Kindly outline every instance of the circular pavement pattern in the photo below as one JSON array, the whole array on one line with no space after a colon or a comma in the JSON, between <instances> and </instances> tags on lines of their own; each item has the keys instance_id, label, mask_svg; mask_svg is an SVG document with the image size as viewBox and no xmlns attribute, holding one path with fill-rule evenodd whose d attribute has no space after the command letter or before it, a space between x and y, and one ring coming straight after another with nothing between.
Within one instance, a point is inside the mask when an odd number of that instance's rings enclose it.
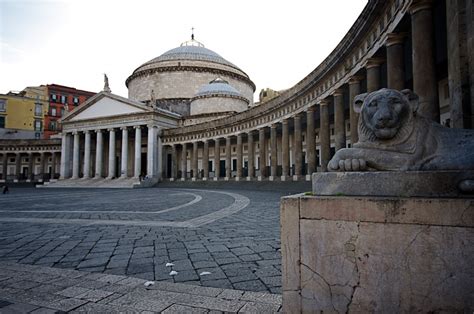
<instances>
[{"instance_id":1,"label":"circular pavement pattern","mask_svg":"<svg viewBox=\"0 0 474 314\"><path fill-rule=\"evenodd\" d=\"M128 190L104 189L85 190L57 189L18 189L0 197L0 261L12 261L21 263L133 276L149 280L179 282L207 286L255 291L281 292L281 264L279 232L279 199L285 192L208 190L200 189L166 188ZM169 275L174 270L176 275Z\"/></svg>"}]
</instances>

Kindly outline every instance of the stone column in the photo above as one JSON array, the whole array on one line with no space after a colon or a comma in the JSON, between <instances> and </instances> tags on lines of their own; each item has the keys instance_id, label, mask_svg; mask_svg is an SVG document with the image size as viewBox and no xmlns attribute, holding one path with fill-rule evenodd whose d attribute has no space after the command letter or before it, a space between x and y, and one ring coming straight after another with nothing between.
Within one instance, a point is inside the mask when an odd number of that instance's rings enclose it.
<instances>
[{"instance_id":1,"label":"stone column","mask_svg":"<svg viewBox=\"0 0 474 314\"><path fill-rule=\"evenodd\" d=\"M171 172L171 176L170 181L173 181L177 179L178 167L178 163L177 148L177 144L173 144L171 145L172 151L172 159Z\"/></svg>"},{"instance_id":2,"label":"stone column","mask_svg":"<svg viewBox=\"0 0 474 314\"><path fill-rule=\"evenodd\" d=\"M306 152L308 168L307 171L306 180L311 180L311 174L316 171L316 155L315 138L314 115L314 107L309 107L306 113L307 115L306 141Z\"/></svg>"},{"instance_id":3,"label":"stone column","mask_svg":"<svg viewBox=\"0 0 474 314\"><path fill-rule=\"evenodd\" d=\"M367 77L367 92L369 93L377 90L380 89L380 66L383 62L383 60L379 58L369 58L367 61L366 65Z\"/></svg>"},{"instance_id":4,"label":"stone column","mask_svg":"<svg viewBox=\"0 0 474 314\"><path fill-rule=\"evenodd\" d=\"M34 153L30 152L28 155L29 162L28 166L29 172L29 176L28 181L33 182L34 182L35 177L34 164Z\"/></svg>"},{"instance_id":5,"label":"stone column","mask_svg":"<svg viewBox=\"0 0 474 314\"><path fill-rule=\"evenodd\" d=\"M247 135L247 140L248 148L247 153L248 151L248 172L247 181L248 181L252 180L255 176L255 167L254 163L255 159L254 144L253 133L251 130Z\"/></svg>"},{"instance_id":6,"label":"stone column","mask_svg":"<svg viewBox=\"0 0 474 314\"><path fill-rule=\"evenodd\" d=\"M115 135L115 131L112 127L112 129L108 129L109 133L109 151L108 170L108 174L107 179L111 179L115 178L116 162L115 149L116 151Z\"/></svg>"},{"instance_id":7,"label":"stone column","mask_svg":"<svg viewBox=\"0 0 474 314\"><path fill-rule=\"evenodd\" d=\"M434 52L434 34L433 25L432 0L414 0L410 8L412 35L412 50L413 72L413 82L414 92L419 96L419 107L418 111L421 115L438 122L440 118L440 111L438 101L438 89L437 85Z\"/></svg>"},{"instance_id":8,"label":"stone column","mask_svg":"<svg viewBox=\"0 0 474 314\"><path fill-rule=\"evenodd\" d=\"M50 181L51 179L55 179L56 168L57 162L57 154L56 152L52 152L52 168Z\"/></svg>"},{"instance_id":9,"label":"stone column","mask_svg":"<svg viewBox=\"0 0 474 314\"><path fill-rule=\"evenodd\" d=\"M141 133L141 126L134 126L135 131L135 135L134 160L134 178L139 178L141 175L141 142L142 138Z\"/></svg>"},{"instance_id":10,"label":"stone column","mask_svg":"<svg viewBox=\"0 0 474 314\"><path fill-rule=\"evenodd\" d=\"M16 179L13 181L18 182L19 182L21 178L21 153L17 153L16 156L15 163L16 161L15 168L15 175Z\"/></svg>"},{"instance_id":11,"label":"stone column","mask_svg":"<svg viewBox=\"0 0 474 314\"><path fill-rule=\"evenodd\" d=\"M63 133L62 136L61 146L61 150L60 179L65 179L70 177L70 170L69 172L70 166L70 137L67 133Z\"/></svg>"},{"instance_id":12,"label":"stone column","mask_svg":"<svg viewBox=\"0 0 474 314\"><path fill-rule=\"evenodd\" d=\"M346 147L345 121L344 112L343 92L342 89L338 89L333 93L334 107L334 116L335 138L335 147L336 151Z\"/></svg>"},{"instance_id":13,"label":"stone column","mask_svg":"<svg viewBox=\"0 0 474 314\"><path fill-rule=\"evenodd\" d=\"M95 174L94 178L97 179L102 178L103 168L103 135L102 130L98 129L100 130L96 130L96 147Z\"/></svg>"},{"instance_id":14,"label":"stone column","mask_svg":"<svg viewBox=\"0 0 474 314\"><path fill-rule=\"evenodd\" d=\"M42 152L40 153L40 157L39 180L41 182L43 182L45 177L45 169L46 157L44 152Z\"/></svg>"},{"instance_id":15,"label":"stone column","mask_svg":"<svg viewBox=\"0 0 474 314\"><path fill-rule=\"evenodd\" d=\"M449 101L450 109L450 117L451 121L450 126L454 128L459 128L474 129L474 3L471 1L457 1L446 1L446 5L447 35L448 67Z\"/></svg>"},{"instance_id":16,"label":"stone column","mask_svg":"<svg viewBox=\"0 0 474 314\"><path fill-rule=\"evenodd\" d=\"M73 170L72 179L78 179L79 177L79 160L80 148L79 146L80 136L78 132L73 132L74 139L73 146ZM41 175L43 175L43 171L40 171Z\"/></svg>"},{"instance_id":17,"label":"stone column","mask_svg":"<svg viewBox=\"0 0 474 314\"><path fill-rule=\"evenodd\" d=\"M209 140L205 139L204 141L203 150L202 164L203 170L203 176L202 180L204 181L208 180L209 176Z\"/></svg>"},{"instance_id":18,"label":"stone column","mask_svg":"<svg viewBox=\"0 0 474 314\"><path fill-rule=\"evenodd\" d=\"M238 181L242 178L243 172L243 156L242 139L242 135L240 132L237 136L237 144L236 148L237 162L236 176L235 180Z\"/></svg>"},{"instance_id":19,"label":"stone column","mask_svg":"<svg viewBox=\"0 0 474 314\"><path fill-rule=\"evenodd\" d=\"M182 145L181 156L181 171L182 175L181 177L181 181L185 181L186 180L187 166L187 145L188 144L184 143L180 145Z\"/></svg>"},{"instance_id":20,"label":"stone column","mask_svg":"<svg viewBox=\"0 0 474 314\"><path fill-rule=\"evenodd\" d=\"M406 34L398 33L389 33L387 39L386 43L387 59L387 84L388 88L399 90L404 89L405 76L404 69L404 52L403 41Z\"/></svg>"},{"instance_id":21,"label":"stone column","mask_svg":"<svg viewBox=\"0 0 474 314\"><path fill-rule=\"evenodd\" d=\"M289 132L288 119L284 119L282 122L282 174L281 178L282 182L287 180L289 176L290 162L290 157L289 152L290 154L289 141Z\"/></svg>"},{"instance_id":22,"label":"stone column","mask_svg":"<svg viewBox=\"0 0 474 314\"><path fill-rule=\"evenodd\" d=\"M84 176L83 174L83 178L90 178L91 167L90 163L91 151L91 135L89 131L88 130L84 132L85 134L84 156L83 170Z\"/></svg>"},{"instance_id":23,"label":"stone column","mask_svg":"<svg viewBox=\"0 0 474 314\"><path fill-rule=\"evenodd\" d=\"M327 172L327 166L330 159L330 127L329 120L328 103L326 100L322 100L320 104L320 134L321 156L321 167L323 172Z\"/></svg>"},{"instance_id":24,"label":"stone column","mask_svg":"<svg viewBox=\"0 0 474 314\"><path fill-rule=\"evenodd\" d=\"M298 114L294 116L294 153L295 173L292 180L296 181L299 180L302 174L302 145L301 122L301 116Z\"/></svg>"},{"instance_id":25,"label":"stone column","mask_svg":"<svg viewBox=\"0 0 474 314\"><path fill-rule=\"evenodd\" d=\"M358 122L359 116L354 110L354 101L355 97L361 93L361 87L360 83L361 77L359 76L353 76L349 81L349 95L350 117L350 127L351 145L352 148L353 144L358 142Z\"/></svg>"},{"instance_id":26,"label":"stone column","mask_svg":"<svg viewBox=\"0 0 474 314\"><path fill-rule=\"evenodd\" d=\"M263 127L259 129L259 154L260 158L259 163L260 175L258 178L259 181L266 177L266 167L267 161L266 163L267 156L265 152L266 150L265 127L264 129Z\"/></svg>"},{"instance_id":27,"label":"stone column","mask_svg":"<svg viewBox=\"0 0 474 314\"><path fill-rule=\"evenodd\" d=\"M128 176L128 131L127 127L123 127L121 128L122 132L122 136L121 155L121 178L127 178Z\"/></svg>"},{"instance_id":28,"label":"stone column","mask_svg":"<svg viewBox=\"0 0 474 314\"><path fill-rule=\"evenodd\" d=\"M3 178L6 183L7 178L8 164L8 155L9 154L5 153L3 155L2 173Z\"/></svg>"},{"instance_id":29,"label":"stone column","mask_svg":"<svg viewBox=\"0 0 474 314\"><path fill-rule=\"evenodd\" d=\"M277 174L277 160L278 156L277 149L277 133L276 124L272 124L271 127L270 136L271 156L270 175L269 180L272 181L276 178Z\"/></svg>"},{"instance_id":30,"label":"stone column","mask_svg":"<svg viewBox=\"0 0 474 314\"><path fill-rule=\"evenodd\" d=\"M192 180L194 181L199 178L198 167L198 142L193 142L193 147L192 162L192 166L193 175Z\"/></svg>"},{"instance_id":31,"label":"stone column","mask_svg":"<svg viewBox=\"0 0 474 314\"><path fill-rule=\"evenodd\" d=\"M215 173L214 180L218 180L218 179L220 175L220 139L218 138L214 140L215 144L214 149L214 163Z\"/></svg>"},{"instance_id":32,"label":"stone column","mask_svg":"<svg viewBox=\"0 0 474 314\"><path fill-rule=\"evenodd\" d=\"M148 178L154 178L157 174L156 164L157 146L157 126L153 125L148 125L148 130L147 153L147 174Z\"/></svg>"},{"instance_id":33,"label":"stone column","mask_svg":"<svg viewBox=\"0 0 474 314\"><path fill-rule=\"evenodd\" d=\"M232 169L231 150L231 138L229 135L226 139L226 150L225 148L226 154L226 158L225 167L226 173L225 180L229 180L232 176Z\"/></svg>"}]
</instances>

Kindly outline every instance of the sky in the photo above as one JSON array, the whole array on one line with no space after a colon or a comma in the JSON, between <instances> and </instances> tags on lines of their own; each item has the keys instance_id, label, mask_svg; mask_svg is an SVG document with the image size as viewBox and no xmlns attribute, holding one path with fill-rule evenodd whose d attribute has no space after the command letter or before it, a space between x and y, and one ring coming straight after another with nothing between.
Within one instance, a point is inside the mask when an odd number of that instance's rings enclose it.
<instances>
[{"instance_id":1,"label":"sky","mask_svg":"<svg viewBox=\"0 0 474 314\"><path fill-rule=\"evenodd\" d=\"M256 85L255 100L263 87L278 90L289 88L305 77L327 57L351 27L366 4L368 0L252 0L229 1L205 0L55 0L0 0L0 93L6 93L11 90L18 91L25 87L53 83L96 92L103 89L103 73L107 74L112 92L125 97L129 94L124 82L137 67L190 39L191 28L194 27L195 39L242 69Z\"/></svg>"}]
</instances>

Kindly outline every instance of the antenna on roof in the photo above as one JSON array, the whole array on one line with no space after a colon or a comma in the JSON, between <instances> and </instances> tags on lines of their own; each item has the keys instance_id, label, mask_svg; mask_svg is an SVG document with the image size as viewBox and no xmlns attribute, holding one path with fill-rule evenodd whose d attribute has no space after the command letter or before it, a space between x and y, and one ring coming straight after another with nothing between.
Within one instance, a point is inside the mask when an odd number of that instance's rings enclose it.
<instances>
[{"instance_id":1,"label":"antenna on roof","mask_svg":"<svg viewBox=\"0 0 474 314\"><path fill-rule=\"evenodd\" d=\"M194 40L194 29L196 28L192 27L191 29L192 31L191 40Z\"/></svg>"}]
</instances>

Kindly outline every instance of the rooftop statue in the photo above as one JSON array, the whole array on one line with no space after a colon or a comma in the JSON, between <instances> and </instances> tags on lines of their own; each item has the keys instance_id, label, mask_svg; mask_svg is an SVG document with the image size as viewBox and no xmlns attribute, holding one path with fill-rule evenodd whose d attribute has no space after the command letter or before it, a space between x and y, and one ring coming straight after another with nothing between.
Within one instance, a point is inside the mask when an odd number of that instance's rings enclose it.
<instances>
[{"instance_id":1,"label":"rooftop statue","mask_svg":"<svg viewBox=\"0 0 474 314\"><path fill-rule=\"evenodd\" d=\"M350 148L338 150L327 166L330 171L426 171L451 170L474 170L474 130L447 128L416 113L419 105L418 96L409 90L398 91L384 88L369 94L365 93L357 96L354 102L354 111L360 114L358 125L359 141Z\"/></svg>"}]
</instances>

